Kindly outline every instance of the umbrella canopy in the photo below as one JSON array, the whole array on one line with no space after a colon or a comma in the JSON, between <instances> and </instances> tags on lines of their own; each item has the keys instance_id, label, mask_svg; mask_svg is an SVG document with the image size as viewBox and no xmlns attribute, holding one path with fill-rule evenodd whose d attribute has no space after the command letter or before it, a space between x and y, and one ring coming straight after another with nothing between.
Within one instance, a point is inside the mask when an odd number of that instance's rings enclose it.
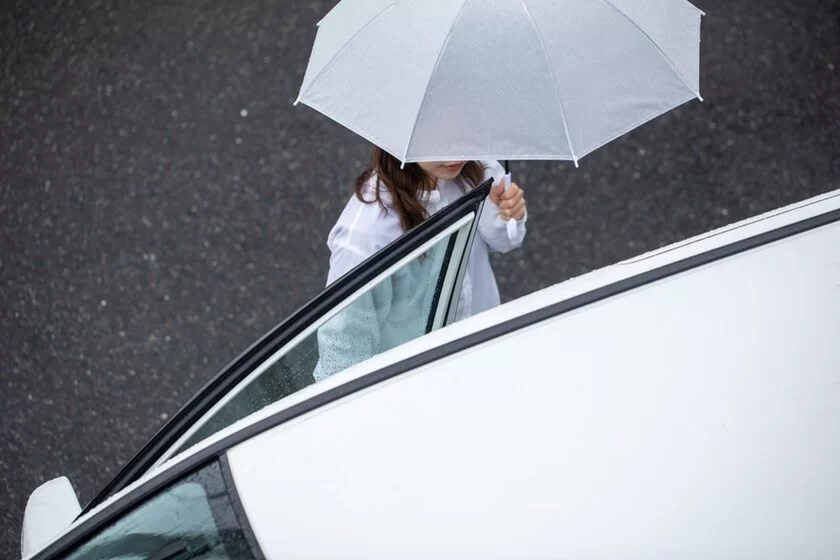
<instances>
[{"instance_id":1,"label":"umbrella canopy","mask_svg":"<svg viewBox=\"0 0 840 560\"><path fill-rule=\"evenodd\" d=\"M558 159L575 161L621 135L691 99L699 98L700 10L684 0L342 0L320 23L298 100L333 119L405 162L479 159L518 160Z\"/></svg>"}]
</instances>

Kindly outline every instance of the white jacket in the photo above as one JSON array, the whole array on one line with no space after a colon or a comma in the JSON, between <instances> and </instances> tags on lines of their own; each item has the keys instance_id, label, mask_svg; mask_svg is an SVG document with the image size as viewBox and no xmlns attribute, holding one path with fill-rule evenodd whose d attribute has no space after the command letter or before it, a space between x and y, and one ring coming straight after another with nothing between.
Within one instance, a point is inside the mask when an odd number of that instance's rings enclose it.
<instances>
[{"instance_id":1,"label":"white jacket","mask_svg":"<svg viewBox=\"0 0 840 560\"><path fill-rule=\"evenodd\" d=\"M443 242L427 258L412 263L360 298L320 328L318 334L320 358L314 377L319 380L372 356L424 334L446 243ZM327 238L331 254L327 286L403 234L398 215L388 207L389 197L384 191L381 198L388 209L384 212L378 203L365 203L353 195ZM512 242L508 237L505 222L498 217L498 208L488 197L479 220L478 231L473 243L461 292L456 319L464 318L497 306L500 302L498 287L490 264L489 251L506 253L520 246L525 237L527 215L517 223L517 234ZM425 207L430 215L449 205L464 194L454 181L439 181L437 190L431 192ZM495 184L504 176L504 170L497 161L485 162L485 180L493 176ZM367 200L374 200L376 178L370 178L363 194Z\"/></svg>"}]
</instances>

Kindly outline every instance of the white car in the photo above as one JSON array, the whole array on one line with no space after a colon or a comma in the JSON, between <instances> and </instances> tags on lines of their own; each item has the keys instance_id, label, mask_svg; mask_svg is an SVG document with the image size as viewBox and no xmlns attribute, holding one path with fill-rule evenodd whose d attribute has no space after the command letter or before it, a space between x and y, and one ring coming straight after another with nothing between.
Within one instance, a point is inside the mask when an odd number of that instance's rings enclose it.
<instances>
[{"instance_id":1,"label":"white car","mask_svg":"<svg viewBox=\"0 0 840 560\"><path fill-rule=\"evenodd\" d=\"M22 557L81 559L124 558L418 559L699 558L840 558L840 190L569 280L466 320L452 322L465 261L488 183L379 253L332 286L242 354L191 400L83 511L66 477L39 486L28 501L22 535ZM317 329L338 319L377 284L435 249L445 251L435 298L427 311L427 332L314 384L311 374L318 359Z\"/></svg>"}]
</instances>

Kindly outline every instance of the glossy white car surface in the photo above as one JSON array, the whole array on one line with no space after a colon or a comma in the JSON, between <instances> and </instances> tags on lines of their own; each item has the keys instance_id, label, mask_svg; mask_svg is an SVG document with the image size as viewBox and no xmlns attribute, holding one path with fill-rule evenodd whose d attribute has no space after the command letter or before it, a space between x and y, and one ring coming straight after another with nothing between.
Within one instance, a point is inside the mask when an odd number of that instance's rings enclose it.
<instances>
[{"instance_id":1,"label":"glossy white car surface","mask_svg":"<svg viewBox=\"0 0 840 560\"><path fill-rule=\"evenodd\" d=\"M222 429L196 445L172 455L76 520L39 558L52 557L77 545L207 461L220 461L240 521L254 557L279 558L840 558L840 323L840 190L561 283L413 340L294 393Z\"/></svg>"}]
</instances>

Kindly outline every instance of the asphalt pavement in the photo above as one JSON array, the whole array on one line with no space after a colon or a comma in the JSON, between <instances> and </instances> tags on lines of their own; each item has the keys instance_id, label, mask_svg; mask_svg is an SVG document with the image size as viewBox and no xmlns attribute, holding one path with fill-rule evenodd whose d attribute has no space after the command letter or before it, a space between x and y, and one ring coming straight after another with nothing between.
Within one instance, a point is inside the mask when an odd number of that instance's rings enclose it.
<instances>
[{"instance_id":1,"label":"asphalt pavement","mask_svg":"<svg viewBox=\"0 0 840 560\"><path fill-rule=\"evenodd\" d=\"M0 466L0 557L13 559L18 553L20 526L27 495L44 480L68 474L84 501L90 498L164 421L200 386L245 347L317 293L325 282L328 255L324 238L350 193L348 185L368 159L368 144L305 106L293 107L319 20L335 1L54 1L6 0L0 4ZM529 200L529 234L524 248L494 261L505 301L605 265L777 207L840 188L840 2L822 0L696 0L704 11L700 101L693 101L583 158L579 170L567 162L513 163L513 171Z\"/></svg>"}]
</instances>

